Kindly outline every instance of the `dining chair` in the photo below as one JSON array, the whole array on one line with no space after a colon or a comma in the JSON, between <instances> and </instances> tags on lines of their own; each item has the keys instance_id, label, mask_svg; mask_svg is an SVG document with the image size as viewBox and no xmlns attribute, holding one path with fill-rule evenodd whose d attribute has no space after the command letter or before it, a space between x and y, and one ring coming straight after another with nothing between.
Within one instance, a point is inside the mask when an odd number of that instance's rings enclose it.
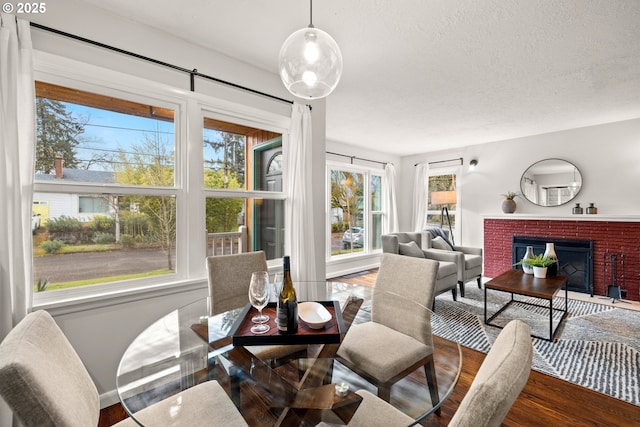
<instances>
[{"instance_id":1,"label":"dining chair","mask_svg":"<svg viewBox=\"0 0 640 427\"><path fill-rule=\"evenodd\" d=\"M532 366L533 348L529 326L521 320L511 320L497 337L476 375L470 387L451 420L449 427L499 427L528 380Z\"/></svg>"},{"instance_id":2,"label":"dining chair","mask_svg":"<svg viewBox=\"0 0 640 427\"><path fill-rule=\"evenodd\" d=\"M248 302L248 294L252 273L258 271L269 271L264 250L244 253L216 256L210 256L206 258L208 273L208 282L210 302L210 315L216 315L234 309L244 307ZM251 352L263 360L271 360L274 367L293 358L301 358L306 357L308 345L266 345L264 346L253 346L249 348Z\"/></svg>"},{"instance_id":3,"label":"dining chair","mask_svg":"<svg viewBox=\"0 0 640 427\"><path fill-rule=\"evenodd\" d=\"M350 369L377 387L377 393L380 398L388 402L392 385L420 367L424 367L432 405L437 405L439 401L433 356L433 343L431 329L431 311L426 307L432 307L434 296L434 287L438 266L436 261L387 253L383 253L371 303L371 321L353 325L346 334L337 352L338 360Z\"/></svg>"},{"instance_id":4,"label":"dining chair","mask_svg":"<svg viewBox=\"0 0 640 427\"><path fill-rule=\"evenodd\" d=\"M40 310L28 314L5 338L0 345L0 395L26 427L37 426L76 427L97 426L100 412L98 391L80 358L62 331L48 312ZM215 381L208 381L185 390L136 413L136 418L148 425L205 426L246 426L246 423L221 386ZM116 424L117 427L126 427L140 425L130 417Z\"/></svg>"}]
</instances>

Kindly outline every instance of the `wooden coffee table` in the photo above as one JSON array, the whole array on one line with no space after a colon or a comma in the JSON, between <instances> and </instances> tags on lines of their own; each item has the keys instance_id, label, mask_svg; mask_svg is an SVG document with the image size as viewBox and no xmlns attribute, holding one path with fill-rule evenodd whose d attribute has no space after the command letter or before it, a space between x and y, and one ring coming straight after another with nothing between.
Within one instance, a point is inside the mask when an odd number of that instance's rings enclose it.
<instances>
[{"instance_id":1,"label":"wooden coffee table","mask_svg":"<svg viewBox=\"0 0 640 427\"><path fill-rule=\"evenodd\" d=\"M494 319L514 302L539 307L549 308L549 337L543 337L532 334L533 337L551 341L553 341L558 328L567 315L568 311L568 302L567 277L562 275L552 276L543 279L539 278L535 278L532 274L524 274L521 269L512 269L501 274L489 281L485 283L484 296L484 324L502 328L502 326L490 323ZM494 290L511 293L511 299L493 315L487 319L487 290ZM553 329L553 298L564 285L565 289L565 306L564 310L555 309L563 313L556 327ZM548 305L537 304L525 301L519 301L514 299L514 295L519 295L543 299L549 301Z\"/></svg>"}]
</instances>

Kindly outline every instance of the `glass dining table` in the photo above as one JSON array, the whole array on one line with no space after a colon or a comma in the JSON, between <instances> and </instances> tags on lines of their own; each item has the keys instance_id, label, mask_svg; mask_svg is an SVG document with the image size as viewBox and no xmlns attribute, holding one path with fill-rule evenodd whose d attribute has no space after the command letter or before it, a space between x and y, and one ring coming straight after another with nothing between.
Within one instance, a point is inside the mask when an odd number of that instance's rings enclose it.
<instances>
[{"instance_id":1,"label":"glass dining table","mask_svg":"<svg viewBox=\"0 0 640 427\"><path fill-rule=\"evenodd\" d=\"M236 341L237 326L247 313L247 306L212 316L209 298L204 298L168 313L139 334L124 352L117 371L116 384L120 400L128 415L141 425L146 425L142 409L205 381L215 380L220 383L249 425L269 426L278 425L314 425L322 421L334 424L346 424L360 402L356 390L365 389L376 394L376 388L342 364L335 353L348 325L371 321L371 303L374 287L327 281L295 283L299 301L335 301L336 316L342 323L337 341L303 341L308 347L306 354L278 361L261 359L249 341ZM391 389L390 404L418 421L435 412L450 395L458 380L462 363L461 351L456 335L443 318L429 311L433 336L433 352L439 401L432 404L424 369L419 369L397 382ZM271 327L275 329L274 319L270 319ZM340 306L345 311L343 320Z\"/></svg>"}]
</instances>

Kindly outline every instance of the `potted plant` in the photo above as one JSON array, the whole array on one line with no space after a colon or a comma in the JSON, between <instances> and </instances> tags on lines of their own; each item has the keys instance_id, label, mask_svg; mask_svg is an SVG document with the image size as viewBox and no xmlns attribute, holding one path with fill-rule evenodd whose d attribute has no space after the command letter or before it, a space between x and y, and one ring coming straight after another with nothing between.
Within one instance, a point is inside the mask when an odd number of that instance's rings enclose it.
<instances>
[{"instance_id":1,"label":"potted plant","mask_svg":"<svg viewBox=\"0 0 640 427\"><path fill-rule=\"evenodd\" d=\"M517 205L514 199L520 195L519 193L508 191L508 192L501 195L505 198L504 199L502 205L502 209L504 213L514 213L516 209Z\"/></svg>"},{"instance_id":2,"label":"potted plant","mask_svg":"<svg viewBox=\"0 0 640 427\"><path fill-rule=\"evenodd\" d=\"M553 258L546 256L543 254L539 254L532 258L527 258L522 260L517 264L521 264L531 266L533 270L534 277L539 278L546 278L547 268L551 265L558 261Z\"/></svg>"}]
</instances>

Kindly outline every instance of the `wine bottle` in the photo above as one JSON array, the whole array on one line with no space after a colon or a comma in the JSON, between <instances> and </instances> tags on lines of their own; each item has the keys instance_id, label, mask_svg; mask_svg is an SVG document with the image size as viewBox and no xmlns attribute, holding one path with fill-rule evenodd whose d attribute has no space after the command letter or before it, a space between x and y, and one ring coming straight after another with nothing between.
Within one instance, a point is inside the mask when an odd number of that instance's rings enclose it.
<instances>
[{"instance_id":1,"label":"wine bottle","mask_svg":"<svg viewBox=\"0 0 640 427\"><path fill-rule=\"evenodd\" d=\"M281 291L278 298L277 309L277 326L280 333L285 334L292 334L297 332L298 326L298 314L297 299L290 272L290 260L289 256L283 256L283 270L284 274L282 290Z\"/></svg>"}]
</instances>

